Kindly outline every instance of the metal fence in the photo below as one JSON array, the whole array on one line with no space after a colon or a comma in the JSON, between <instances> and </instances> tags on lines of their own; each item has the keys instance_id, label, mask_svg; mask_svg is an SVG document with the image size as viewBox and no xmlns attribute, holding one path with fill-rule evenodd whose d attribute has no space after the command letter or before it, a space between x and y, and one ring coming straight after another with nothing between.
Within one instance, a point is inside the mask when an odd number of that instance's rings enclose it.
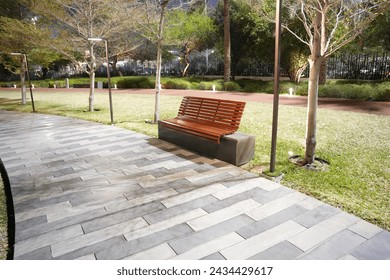
<instances>
[{"instance_id":1,"label":"metal fence","mask_svg":"<svg viewBox=\"0 0 390 280\"><path fill-rule=\"evenodd\" d=\"M390 53L365 53L361 54L339 54L331 56L327 60L327 78L332 79L346 79L379 80L390 79ZM219 54L211 55L206 58L207 53L197 53L192 56L189 71L190 75L223 75L223 59ZM272 62L265 62L260 59L246 59L238 63L235 70L236 76L244 76L267 77L273 76L274 66ZM174 68L170 72L169 67L164 67L166 74L173 73L179 74L179 64L177 60L174 64ZM287 70L282 65L281 70L281 76L287 76ZM308 67L303 74L306 78L309 74Z\"/></svg>"},{"instance_id":2,"label":"metal fence","mask_svg":"<svg viewBox=\"0 0 390 280\"><path fill-rule=\"evenodd\" d=\"M366 53L362 54L339 54L331 56L327 60L327 78L334 79L348 79L379 80L390 79L390 53ZM192 53L190 60L189 75L207 75L222 76L224 67L223 62L223 57L215 51L207 50L208 51ZM235 76L269 77L273 76L274 66L272 62L266 62L261 59L246 59L237 64L235 71ZM156 71L156 65L155 61L138 61L129 59L128 61L122 61L117 64L117 72L111 74L130 75L154 75ZM179 76L184 67L179 56L169 61L165 60L162 65L162 75L167 76ZM66 66L56 71L49 71L46 78L58 78L87 75L80 72L76 73L74 67L70 66ZM97 71L97 75L106 76L106 69L102 65ZM287 70L282 65L281 72L281 76L287 76ZM35 73L31 73L32 79L38 79L41 77ZM303 74L306 78L309 73L308 69ZM13 78L18 80L18 76L14 76L7 79ZM2 81L4 77L0 77Z\"/></svg>"},{"instance_id":3,"label":"metal fence","mask_svg":"<svg viewBox=\"0 0 390 280\"><path fill-rule=\"evenodd\" d=\"M327 65L327 74L328 78L341 79L352 79L375 80L379 80L386 79L390 78L390 53L384 53L381 54L377 53L366 53L364 54L341 54L332 56L328 58Z\"/></svg>"}]
</instances>

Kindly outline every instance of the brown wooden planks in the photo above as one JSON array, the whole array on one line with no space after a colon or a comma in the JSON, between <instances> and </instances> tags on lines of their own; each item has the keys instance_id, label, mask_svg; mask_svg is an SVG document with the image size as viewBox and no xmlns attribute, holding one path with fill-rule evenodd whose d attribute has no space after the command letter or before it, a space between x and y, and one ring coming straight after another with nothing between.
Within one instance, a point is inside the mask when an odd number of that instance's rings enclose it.
<instances>
[{"instance_id":1,"label":"brown wooden planks","mask_svg":"<svg viewBox=\"0 0 390 280\"><path fill-rule=\"evenodd\" d=\"M185 96L183 99L176 118L162 121L162 125L175 129L183 131L219 142L221 136L234 133L238 129L245 106L245 102L207 98Z\"/></svg>"}]
</instances>

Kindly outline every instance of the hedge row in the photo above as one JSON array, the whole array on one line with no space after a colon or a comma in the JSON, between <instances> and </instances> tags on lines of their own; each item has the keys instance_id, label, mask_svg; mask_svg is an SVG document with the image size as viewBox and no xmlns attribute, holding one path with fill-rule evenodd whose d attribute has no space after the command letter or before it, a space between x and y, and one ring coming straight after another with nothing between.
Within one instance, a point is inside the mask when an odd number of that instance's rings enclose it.
<instances>
[{"instance_id":1,"label":"hedge row","mask_svg":"<svg viewBox=\"0 0 390 280\"><path fill-rule=\"evenodd\" d=\"M163 77L161 81L162 88L167 89L182 89L205 90L230 91L257 93L273 93L273 81L267 81L248 79L241 79L229 82L225 82L221 79L212 79L200 77L180 78L171 78ZM329 97L353 99L381 101L390 101L390 81L354 81L341 80L337 81L330 81L319 87L319 97ZM116 84L117 88L123 89L132 88L145 88L149 89L155 87L155 78L147 76L134 76L130 77L112 77L112 85ZM298 84L286 81L281 82L281 94L288 94L291 90L297 95L307 95L308 86L307 82L302 82ZM65 79L52 81L54 80L33 81L34 87L65 87ZM77 79L70 79L69 83L71 87L89 87L89 78L79 78ZM15 84L20 88L20 82L0 82L0 87L11 87ZM107 87L106 79L101 78L97 78L96 81L103 81L105 87Z\"/></svg>"}]
</instances>

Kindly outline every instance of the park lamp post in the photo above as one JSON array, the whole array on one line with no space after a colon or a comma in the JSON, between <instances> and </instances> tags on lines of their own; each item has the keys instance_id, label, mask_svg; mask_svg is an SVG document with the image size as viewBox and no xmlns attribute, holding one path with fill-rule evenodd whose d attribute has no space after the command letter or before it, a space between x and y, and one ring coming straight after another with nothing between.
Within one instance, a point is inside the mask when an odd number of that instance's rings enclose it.
<instances>
[{"instance_id":1,"label":"park lamp post","mask_svg":"<svg viewBox=\"0 0 390 280\"><path fill-rule=\"evenodd\" d=\"M27 76L29 84L30 94L32 105L33 112L37 112L35 110L35 106L33 96L31 80L30 81L29 67L28 63L27 54L23 53L19 53L15 52L14 53L10 53L11 56L23 56L25 63L27 74Z\"/></svg>"},{"instance_id":2,"label":"park lamp post","mask_svg":"<svg viewBox=\"0 0 390 280\"><path fill-rule=\"evenodd\" d=\"M280 55L281 39L281 28L282 6L282 0L276 0L276 4L275 27L275 52L274 75L274 88L273 111L272 130L271 149L270 168L270 172L275 172L276 158L277 135L278 121L279 102L280 84L280 59L281 53Z\"/></svg>"},{"instance_id":3,"label":"park lamp post","mask_svg":"<svg viewBox=\"0 0 390 280\"><path fill-rule=\"evenodd\" d=\"M108 46L108 42L106 39L100 38L88 38L88 41L93 42L99 42L104 41L105 43L106 60L107 66L107 75L108 81L109 99L110 113L111 125L114 125L113 112L112 98L111 87L110 71L109 64Z\"/></svg>"}]
</instances>

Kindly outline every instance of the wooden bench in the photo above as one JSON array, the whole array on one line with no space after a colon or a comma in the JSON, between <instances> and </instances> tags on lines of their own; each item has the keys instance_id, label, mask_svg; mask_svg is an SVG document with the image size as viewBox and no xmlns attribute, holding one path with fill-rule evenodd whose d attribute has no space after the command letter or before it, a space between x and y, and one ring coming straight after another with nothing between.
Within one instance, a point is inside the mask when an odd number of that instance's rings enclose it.
<instances>
[{"instance_id":1,"label":"wooden bench","mask_svg":"<svg viewBox=\"0 0 390 280\"><path fill-rule=\"evenodd\" d=\"M219 99L185 96L182 101L179 109L178 114L175 118L159 121L159 138L212 157L218 158L236 165L241 165L252 159L254 152L254 136L236 132L238 130L245 106L245 102Z\"/></svg>"},{"instance_id":2,"label":"wooden bench","mask_svg":"<svg viewBox=\"0 0 390 280\"><path fill-rule=\"evenodd\" d=\"M177 117L167 120L161 121L161 125L167 127L178 130L209 139L213 140L220 143L220 138L225 135L231 134L237 131L245 106L245 102L207 98L193 97L187 96L183 98Z\"/></svg>"}]
</instances>

